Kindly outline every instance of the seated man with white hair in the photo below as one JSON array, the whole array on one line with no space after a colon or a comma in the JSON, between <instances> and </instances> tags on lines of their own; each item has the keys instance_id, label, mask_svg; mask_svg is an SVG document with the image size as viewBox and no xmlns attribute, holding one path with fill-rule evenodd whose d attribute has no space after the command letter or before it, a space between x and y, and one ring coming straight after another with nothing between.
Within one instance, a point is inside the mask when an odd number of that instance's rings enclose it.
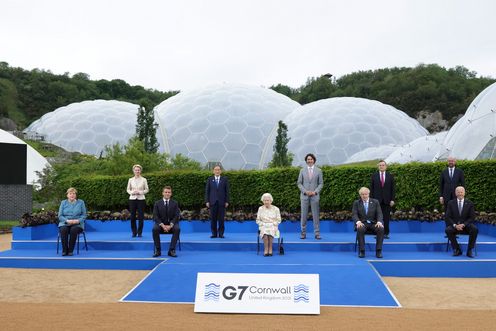
<instances>
[{"instance_id":1,"label":"seated man with white hair","mask_svg":"<svg viewBox=\"0 0 496 331\"><path fill-rule=\"evenodd\" d=\"M353 202L352 216L356 226L359 245L359 257L361 258L365 257L365 233L371 232L376 234L376 258L382 258L382 248L384 235L383 216L379 201L375 199L369 198L370 190L366 187L362 187L359 191L360 199Z\"/></svg>"}]
</instances>

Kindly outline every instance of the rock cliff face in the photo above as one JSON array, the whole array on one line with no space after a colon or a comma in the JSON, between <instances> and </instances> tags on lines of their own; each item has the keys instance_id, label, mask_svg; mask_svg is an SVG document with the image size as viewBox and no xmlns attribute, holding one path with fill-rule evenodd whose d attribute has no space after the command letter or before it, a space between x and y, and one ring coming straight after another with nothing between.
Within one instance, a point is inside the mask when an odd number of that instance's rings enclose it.
<instances>
[{"instance_id":1,"label":"rock cliff face","mask_svg":"<svg viewBox=\"0 0 496 331\"><path fill-rule=\"evenodd\" d=\"M17 130L17 126L15 122L9 118L0 118L0 129L7 131L13 131Z\"/></svg>"},{"instance_id":2,"label":"rock cliff face","mask_svg":"<svg viewBox=\"0 0 496 331\"><path fill-rule=\"evenodd\" d=\"M431 133L441 132L447 130L449 126L448 120L443 119L443 114L439 111L432 112L424 111L420 111L417 115L416 120L425 128Z\"/></svg>"}]
</instances>

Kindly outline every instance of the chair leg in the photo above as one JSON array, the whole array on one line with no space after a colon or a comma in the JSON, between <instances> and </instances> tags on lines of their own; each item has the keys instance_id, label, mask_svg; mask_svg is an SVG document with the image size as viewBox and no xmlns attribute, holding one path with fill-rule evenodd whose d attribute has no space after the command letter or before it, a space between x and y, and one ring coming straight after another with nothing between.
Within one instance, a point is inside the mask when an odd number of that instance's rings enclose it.
<instances>
[{"instance_id":1,"label":"chair leg","mask_svg":"<svg viewBox=\"0 0 496 331\"><path fill-rule=\"evenodd\" d=\"M257 235L257 255L259 255L260 247L260 237L261 236Z\"/></svg>"},{"instance_id":2,"label":"chair leg","mask_svg":"<svg viewBox=\"0 0 496 331\"><path fill-rule=\"evenodd\" d=\"M57 241L56 252L58 256L59 252L59 250L60 238L61 240L60 236L60 232L58 232Z\"/></svg>"},{"instance_id":3,"label":"chair leg","mask_svg":"<svg viewBox=\"0 0 496 331\"><path fill-rule=\"evenodd\" d=\"M84 230L83 233L82 231L85 246L85 250L88 251L87 241L86 238Z\"/></svg>"},{"instance_id":4,"label":"chair leg","mask_svg":"<svg viewBox=\"0 0 496 331\"><path fill-rule=\"evenodd\" d=\"M79 256L79 248L80 238L80 234L78 234L77 237L77 253Z\"/></svg>"}]
</instances>

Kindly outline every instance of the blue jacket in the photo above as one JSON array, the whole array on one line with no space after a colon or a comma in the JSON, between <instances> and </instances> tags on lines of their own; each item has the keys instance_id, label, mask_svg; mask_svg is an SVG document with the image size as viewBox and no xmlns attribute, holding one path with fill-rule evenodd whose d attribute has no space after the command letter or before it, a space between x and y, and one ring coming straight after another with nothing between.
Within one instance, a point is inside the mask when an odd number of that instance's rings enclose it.
<instances>
[{"instance_id":1,"label":"blue jacket","mask_svg":"<svg viewBox=\"0 0 496 331\"><path fill-rule=\"evenodd\" d=\"M80 199L76 199L72 204L67 199L62 201L60 205L58 214L59 220L59 227L67 225L65 222L71 219L78 219L80 223L78 224L84 231L84 221L86 218L86 213L87 213L84 201Z\"/></svg>"}]
</instances>

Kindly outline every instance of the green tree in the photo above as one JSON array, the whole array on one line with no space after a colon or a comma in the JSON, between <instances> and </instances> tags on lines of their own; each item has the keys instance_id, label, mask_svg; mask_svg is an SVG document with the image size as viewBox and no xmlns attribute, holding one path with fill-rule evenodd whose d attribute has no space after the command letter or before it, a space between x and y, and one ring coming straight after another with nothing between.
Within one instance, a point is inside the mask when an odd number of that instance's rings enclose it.
<instances>
[{"instance_id":1,"label":"green tree","mask_svg":"<svg viewBox=\"0 0 496 331\"><path fill-rule=\"evenodd\" d=\"M154 116L152 107L142 104L138 111L137 117L136 134L139 140L143 141L145 151L152 153L157 153L159 145L156 136L156 129L158 125L154 120Z\"/></svg>"},{"instance_id":2,"label":"green tree","mask_svg":"<svg viewBox=\"0 0 496 331\"><path fill-rule=\"evenodd\" d=\"M288 152L287 146L290 140L288 136L288 130L287 125L282 121L278 121L278 127L277 134L275 144L273 148L274 152L272 161L269 163L269 167L273 168L276 167L290 167L292 163L293 159L293 154Z\"/></svg>"}]
</instances>

